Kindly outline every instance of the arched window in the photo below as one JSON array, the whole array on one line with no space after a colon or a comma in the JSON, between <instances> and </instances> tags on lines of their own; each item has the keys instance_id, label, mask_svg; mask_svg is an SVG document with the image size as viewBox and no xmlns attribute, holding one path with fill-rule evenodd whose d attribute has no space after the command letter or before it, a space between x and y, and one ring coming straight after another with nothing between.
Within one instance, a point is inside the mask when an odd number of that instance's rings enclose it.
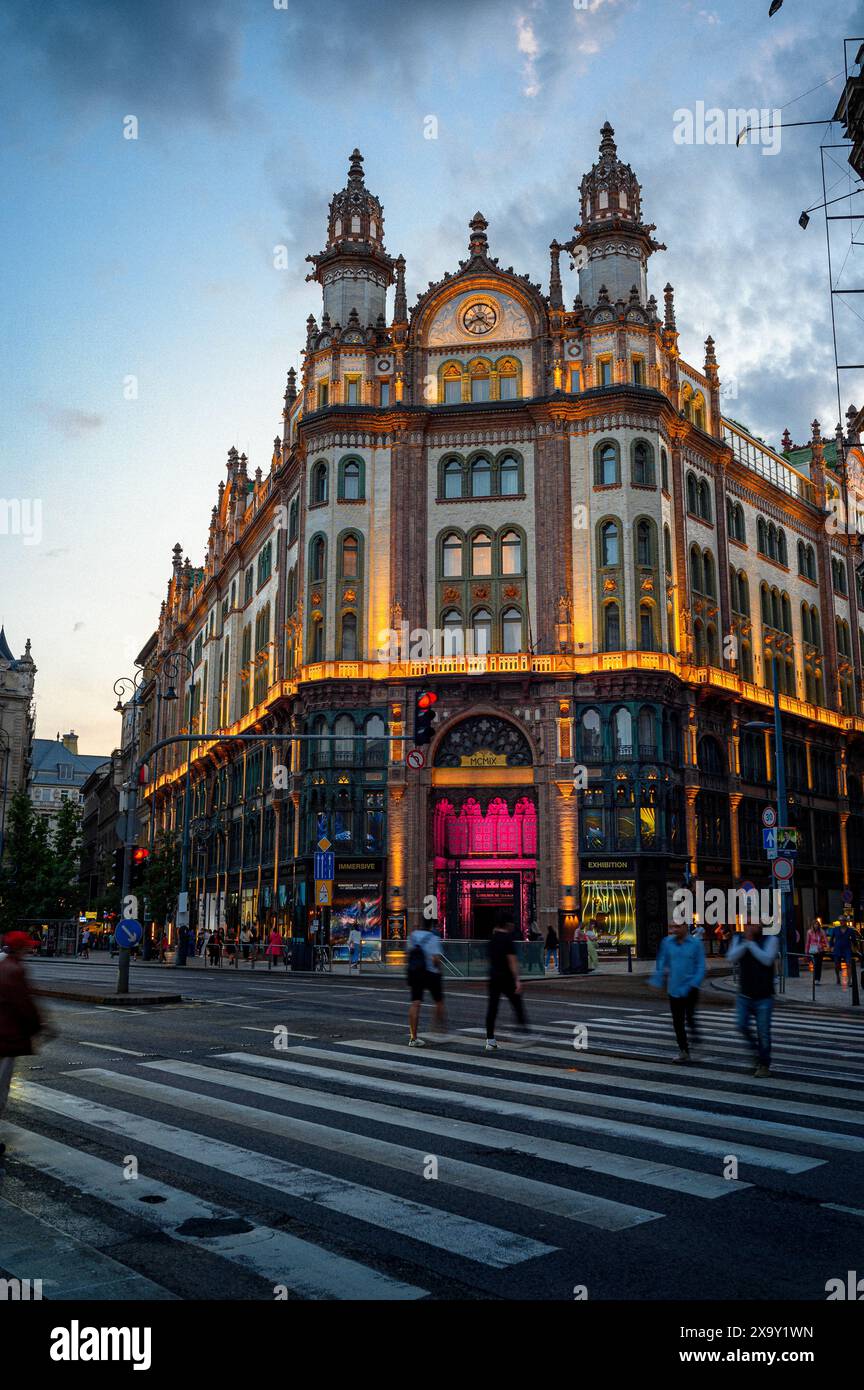
<instances>
[{"instance_id":1,"label":"arched window","mask_svg":"<svg viewBox=\"0 0 864 1390\"><path fill-rule=\"evenodd\" d=\"M343 500L359 500L362 496L362 471L360 463L355 460L347 460L341 466L341 482L340 495Z\"/></svg>"},{"instance_id":2,"label":"arched window","mask_svg":"<svg viewBox=\"0 0 864 1390\"><path fill-rule=\"evenodd\" d=\"M334 737L334 760L336 766L351 766L354 761L354 745L355 727L353 719L347 713L338 717L333 727Z\"/></svg>"},{"instance_id":3,"label":"arched window","mask_svg":"<svg viewBox=\"0 0 864 1390\"><path fill-rule=\"evenodd\" d=\"M313 468L312 477L311 500L312 505L318 505L326 503L328 499L328 468L326 462L320 460Z\"/></svg>"},{"instance_id":4,"label":"arched window","mask_svg":"<svg viewBox=\"0 0 864 1390\"><path fill-rule=\"evenodd\" d=\"M604 649L608 652L620 651L621 646L620 611L618 602L612 601L605 606L604 613Z\"/></svg>"},{"instance_id":5,"label":"arched window","mask_svg":"<svg viewBox=\"0 0 864 1390\"><path fill-rule=\"evenodd\" d=\"M696 664L701 666L706 664L706 654L704 625L701 619L697 619L694 624L694 636L695 658Z\"/></svg>"},{"instance_id":6,"label":"arched window","mask_svg":"<svg viewBox=\"0 0 864 1390\"><path fill-rule=\"evenodd\" d=\"M817 608L811 606L810 612L811 624L811 640L813 645L819 649L821 646L821 632L819 612Z\"/></svg>"},{"instance_id":7,"label":"arched window","mask_svg":"<svg viewBox=\"0 0 864 1390\"><path fill-rule=\"evenodd\" d=\"M638 565L649 568L654 562L651 527L650 523L644 518L637 523L636 532L636 560Z\"/></svg>"},{"instance_id":8,"label":"arched window","mask_svg":"<svg viewBox=\"0 0 864 1390\"><path fill-rule=\"evenodd\" d=\"M367 718L364 731L367 736L365 747L365 761L368 766L382 766L386 764L387 758L386 725L382 717L376 713Z\"/></svg>"},{"instance_id":9,"label":"arched window","mask_svg":"<svg viewBox=\"0 0 864 1390\"><path fill-rule=\"evenodd\" d=\"M759 517L757 521L757 548L760 554L767 554L767 531L766 524L763 518Z\"/></svg>"},{"instance_id":10,"label":"arched window","mask_svg":"<svg viewBox=\"0 0 864 1390\"><path fill-rule=\"evenodd\" d=\"M613 718L613 729L614 755L619 758L623 757L627 758L632 756L633 750L632 723L632 717L628 709L622 707L615 711Z\"/></svg>"},{"instance_id":11,"label":"arched window","mask_svg":"<svg viewBox=\"0 0 864 1390\"><path fill-rule=\"evenodd\" d=\"M507 455L499 461L499 491L501 496L511 496L518 495L520 491L520 472L519 461L513 455Z\"/></svg>"},{"instance_id":12,"label":"arched window","mask_svg":"<svg viewBox=\"0 0 864 1390\"><path fill-rule=\"evenodd\" d=\"M703 592L708 596L714 598L716 594L715 571L713 554L706 549L703 555L703 579L704 587Z\"/></svg>"},{"instance_id":13,"label":"arched window","mask_svg":"<svg viewBox=\"0 0 864 1390\"><path fill-rule=\"evenodd\" d=\"M599 713L594 709L583 712L581 723L581 750L583 758L602 758L602 748L601 725Z\"/></svg>"},{"instance_id":14,"label":"arched window","mask_svg":"<svg viewBox=\"0 0 864 1390\"><path fill-rule=\"evenodd\" d=\"M358 653L357 630L357 617L352 613L347 613L342 616L341 630L340 658L347 661L356 660Z\"/></svg>"},{"instance_id":15,"label":"arched window","mask_svg":"<svg viewBox=\"0 0 864 1390\"><path fill-rule=\"evenodd\" d=\"M299 513L299 498L295 497L290 505L289 514L289 528L288 541L289 545L296 542L298 535Z\"/></svg>"},{"instance_id":16,"label":"arched window","mask_svg":"<svg viewBox=\"0 0 864 1390\"><path fill-rule=\"evenodd\" d=\"M509 358L498 362L498 383L499 389L498 393L501 400L511 400L519 397L518 364L514 359Z\"/></svg>"},{"instance_id":17,"label":"arched window","mask_svg":"<svg viewBox=\"0 0 864 1390\"><path fill-rule=\"evenodd\" d=\"M461 461L455 458L450 458L444 466L444 498L461 498L463 483L463 469Z\"/></svg>"},{"instance_id":18,"label":"arched window","mask_svg":"<svg viewBox=\"0 0 864 1390\"><path fill-rule=\"evenodd\" d=\"M610 486L620 482L619 458L618 446L610 441L598 445L595 451L595 485Z\"/></svg>"},{"instance_id":19,"label":"arched window","mask_svg":"<svg viewBox=\"0 0 864 1390\"><path fill-rule=\"evenodd\" d=\"M781 604L779 592L775 587L771 591L771 601L772 623L775 629L782 630L782 619Z\"/></svg>"},{"instance_id":20,"label":"arched window","mask_svg":"<svg viewBox=\"0 0 864 1390\"><path fill-rule=\"evenodd\" d=\"M474 643L474 655L488 655L492 650L492 614L486 609L479 609L474 612L472 623Z\"/></svg>"},{"instance_id":21,"label":"arched window","mask_svg":"<svg viewBox=\"0 0 864 1390\"><path fill-rule=\"evenodd\" d=\"M517 653L523 650L522 633L522 616L518 609L508 607L502 614L502 648L504 653Z\"/></svg>"},{"instance_id":22,"label":"arched window","mask_svg":"<svg viewBox=\"0 0 864 1390\"><path fill-rule=\"evenodd\" d=\"M442 373L443 393L443 404L459 404L462 400L462 368L457 364L451 363L444 368Z\"/></svg>"},{"instance_id":23,"label":"arched window","mask_svg":"<svg viewBox=\"0 0 864 1390\"><path fill-rule=\"evenodd\" d=\"M712 521L712 509L710 488L707 480L703 479L699 481L698 490L698 515L703 519L708 522Z\"/></svg>"},{"instance_id":24,"label":"arched window","mask_svg":"<svg viewBox=\"0 0 864 1390\"><path fill-rule=\"evenodd\" d=\"M749 582L747 577L743 570L738 573L738 611L742 614L749 617L750 613Z\"/></svg>"},{"instance_id":25,"label":"arched window","mask_svg":"<svg viewBox=\"0 0 864 1390\"><path fill-rule=\"evenodd\" d=\"M607 521L601 527L600 535L601 565L605 567L615 566L619 564L620 549L619 544L619 529L617 521Z\"/></svg>"},{"instance_id":26,"label":"arched window","mask_svg":"<svg viewBox=\"0 0 864 1390\"><path fill-rule=\"evenodd\" d=\"M491 381L488 364L479 360L470 366L470 393L472 402L482 402L489 401L491 396Z\"/></svg>"},{"instance_id":27,"label":"arched window","mask_svg":"<svg viewBox=\"0 0 864 1390\"><path fill-rule=\"evenodd\" d=\"M705 430L705 401L700 392L694 396L692 404L692 421L697 428L703 431Z\"/></svg>"},{"instance_id":28,"label":"arched window","mask_svg":"<svg viewBox=\"0 0 864 1390\"><path fill-rule=\"evenodd\" d=\"M323 619L319 617L312 620L311 631L310 658L312 662L319 662L323 660L324 656L324 628Z\"/></svg>"},{"instance_id":29,"label":"arched window","mask_svg":"<svg viewBox=\"0 0 864 1390\"><path fill-rule=\"evenodd\" d=\"M461 578L463 573L463 544L462 539L456 532L445 535L442 546L442 570L444 578Z\"/></svg>"},{"instance_id":30,"label":"arched window","mask_svg":"<svg viewBox=\"0 0 864 1390\"><path fill-rule=\"evenodd\" d=\"M471 543L471 571L473 576L490 576L492 572L492 538L487 532L478 532L473 537Z\"/></svg>"},{"instance_id":31,"label":"arched window","mask_svg":"<svg viewBox=\"0 0 864 1390\"><path fill-rule=\"evenodd\" d=\"M690 514L698 515L698 494L697 481L694 473L691 470L687 475L686 483L687 503L687 509Z\"/></svg>"},{"instance_id":32,"label":"arched window","mask_svg":"<svg viewBox=\"0 0 864 1390\"><path fill-rule=\"evenodd\" d=\"M476 497L487 497L491 495L491 464L489 459L482 456L472 461L470 470L471 480L471 496Z\"/></svg>"},{"instance_id":33,"label":"arched window","mask_svg":"<svg viewBox=\"0 0 864 1390\"><path fill-rule=\"evenodd\" d=\"M702 557L698 547L694 545L691 547L690 556L690 579L691 589L696 593L700 593L704 592L703 586L702 563Z\"/></svg>"},{"instance_id":34,"label":"arched window","mask_svg":"<svg viewBox=\"0 0 864 1390\"><path fill-rule=\"evenodd\" d=\"M798 571L800 575L806 576L807 572L805 545L800 539L797 543Z\"/></svg>"},{"instance_id":35,"label":"arched window","mask_svg":"<svg viewBox=\"0 0 864 1390\"><path fill-rule=\"evenodd\" d=\"M727 769L721 745L716 738L706 735L699 740L697 748L697 763L699 770L711 776L725 776Z\"/></svg>"},{"instance_id":36,"label":"arched window","mask_svg":"<svg viewBox=\"0 0 864 1390\"><path fill-rule=\"evenodd\" d=\"M359 545L357 537L351 533L343 537L341 549L341 574L343 579L355 579L359 577Z\"/></svg>"},{"instance_id":37,"label":"arched window","mask_svg":"<svg viewBox=\"0 0 864 1390\"><path fill-rule=\"evenodd\" d=\"M640 758L649 757L654 757L656 753L656 724L654 711L650 706L645 706L640 710L638 722L638 732L639 754Z\"/></svg>"},{"instance_id":38,"label":"arched window","mask_svg":"<svg viewBox=\"0 0 864 1390\"><path fill-rule=\"evenodd\" d=\"M785 532L782 528L778 528L777 535L777 558L779 563L785 567L788 567L788 557L787 542Z\"/></svg>"},{"instance_id":39,"label":"arched window","mask_svg":"<svg viewBox=\"0 0 864 1390\"><path fill-rule=\"evenodd\" d=\"M522 548L520 535L513 531L507 531L501 538L501 574L506 575L520 575L522 571Z\"/></svg>"},{"instance_id":40,"label":"arched window","mask_svg":"<svg viewBox=\"0 0 864 1390\"><path fill-rule=\"evenodd\" d=\"M802 641L806 644L812 644L810 617L810 612L807 604L801 604L801 617Z\"/></svg>"},{"instance_id":41,"label":"arched window","mask_svg":"<svg viewBox=\"0 0 864 1390\"><path fill-rule=\"evenodd\" d=\"M671 541L671 535L669 527L667 523L664 527L664 555L665 571L668 576L671 576L673 571Z\"/></svg>"},{"instance_id":42,"label":"arched window","mask_svg":"<svg viewBox=\"0 0 864 1390\"><path fill-rule=\"evenodd\" d=\"M791 606L789 596L784 592L781 597L782 630L789 635L792 636Z\"/></svg>"},{"instance_id":43,"label":"arched window","mask_svg":"<svg viewBox=\"0 0 864 1390\"><path fill-rule=\"evenodd\" d=\"M460 656L464 655L464 630L462 616L458 610L450 609L443 616L443 653L444 657Z\"/></svg>"},{"instance_id":44,"label":"arched window","mask_svg":"<svg viewBox=\"0 0 864 1390\"><path fill-rule=\"evenodd\" d=\"M772 616L771 597L767 586L764 582L760 587L760 593L761 615L763 624L772 625Z\"/></svg>"},{"instance_id":45,"label":"arched window","mask_svg":"<svg viewBox=\"0 0 864 1390\"><path fill-rule=\"evenodd\" d=\"M714 624L708 623L706 632L707 661L710 666L719 666L719 651L717 630Z\"/></svg>"},{"instance_id":46,"label":"arched window","mask_svg":"<svg viewBox=\"0 0 864 1390\"><path fill-rule=\"evenodd\" d=\"M661 485L663 490L668 492L669 488L668 463L668 456L665 449L661 447Z\"/></svg>"},{"instance_id":47,"label":"arched window","mask_svg":"<svg viewBox=\"0 0 864 1390\"><path fill-rule=\"evenodd\" d=\"M767 533L767 553L770 559L777 559L777 529L773 522L768 524Z\"/></svg>"},{"instance_id":48,"label":"arched window","mask_svg":"<svg viewBox=\"0 0 864 1390\"><path fill-rule=\"evenodd\" d=\"M639 618L639 645L641 650L650 651L654 649L653 609L649 603L644 602L640 605Z\"/></svg>"},{"instance_id":49,"label":"arched window","mask_svg":"<svg viewBox=\"0 0 864 1390\"><path fill-rule=\"evenodd\" d=\"M310 580L317 583L323 582L326 576L326 541L321 535L312 539L310 547Z\"/></svg>"},{"instance_id":50,"label":"arched window","mask_svg":"<svg viewBox=\"0 0 864 1390\"><path fill-rule=\"evenodd\" d=\"M643 440L638 440L633 444L632 459L632 482L637 485L654 486L655 482L654 457L652 448Z\"/></svg>"}]
</instances>

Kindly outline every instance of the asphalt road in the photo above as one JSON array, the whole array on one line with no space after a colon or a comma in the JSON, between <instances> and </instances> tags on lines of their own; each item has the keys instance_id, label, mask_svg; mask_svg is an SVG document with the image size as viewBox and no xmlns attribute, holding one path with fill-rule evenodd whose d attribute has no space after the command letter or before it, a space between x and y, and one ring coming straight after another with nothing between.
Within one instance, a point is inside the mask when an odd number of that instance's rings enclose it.
<instances>
[{"instance_id":1,"label":"asphalt road","mask_svg":"<svg viewBox=\"0 0 864 1390\"><path fill-rule=\"evenodd\" d=\"M133 966L132 988L182 990L183 1004L138 1009L54 1001L46 1006L58 1037L19 1066L0 1134L9 1146L0 1176L0 1274L42 1280L46 1299L306 1298L570 1300L581 1285L590 1299L825 1299L825 1283L863 1265L864 1247L864 1028L857 1018L802 1008L776 1010L774 1073L758 1081L734 1031L731 999L714 995L701 1016L704 1041L690 1068L678 1067L665 1004L624 994L592 1000L564 983L525 985L531 1035L515 1034L504 1002L496 1055L482 1053L484 986L464 981L449 984L447 1033L436 1036L425 1005L427 1049L407 1049L406 990L399 980L220 971L186 973ZM114 978L110 964L91 962L34 962L36 978L91 983Z\"/></svg>"}]
</instances>

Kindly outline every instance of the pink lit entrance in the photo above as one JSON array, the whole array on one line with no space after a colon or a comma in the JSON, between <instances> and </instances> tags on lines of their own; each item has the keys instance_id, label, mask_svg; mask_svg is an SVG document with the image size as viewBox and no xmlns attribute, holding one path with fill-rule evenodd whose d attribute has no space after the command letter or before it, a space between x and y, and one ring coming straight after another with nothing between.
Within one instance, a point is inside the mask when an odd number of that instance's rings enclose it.
<instances>
[{"instance_id":1,"label":"pink lit entrance","mask_svg":"<svg viewBox=\"0 0 864 1390\"><path fill-rule=\"evenodd\" d=\"M514 918L519 932L527 936L528 926L536 914L537 817L535 804L527 797L520 797L510 809L502 796L490 800L485 812L477 799L469 796L460 806L443 797L435 804L433 836L436 889L439 907L439 921L445 935L456 937L488 937L498 916L504 911Z\"/></svg>"}]
</instances>

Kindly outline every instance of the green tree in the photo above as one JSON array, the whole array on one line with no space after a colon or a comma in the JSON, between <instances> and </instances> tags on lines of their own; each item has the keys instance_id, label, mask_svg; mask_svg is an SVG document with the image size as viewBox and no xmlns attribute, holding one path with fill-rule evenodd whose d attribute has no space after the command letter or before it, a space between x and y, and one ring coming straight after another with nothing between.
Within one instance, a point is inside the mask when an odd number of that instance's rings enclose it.
<instances>
[{"instance_id":1,"label":"green tree","mask_svg":"<svg viewBox=\"0 0 864 1390\"><path fill-rule=\"evenodd\" d=\"M81 808L70 799L63 802L53 825L50 844L49 916L62 918L76 915L84 905L84 895L81 882Z\"/></svg>"},{"instance_id":2,"label":"green tree","mask_svg":"<svg viewBox=\"0 0 864 1390\"><path fill-rule=\"evenodd\" d=\"M157 835L146 868L143 881L143 891L149 905L149 916L159 927L164 926L168 918L173 918L177 905L181 873L181 859L178 835L162 830Z\"/></svg>"},{"instance_id":3,"label":"green tree","mask_svg":"<svg viewBox=\"0 0 864 1390\"><path fill-rule=\"evenodd\" d=\"M5 857L0 873L0 930L9 930L25 919L69 918L77 914L83 901L80 879L81 863L80 808L70 800L64 801L54 822L36 812L27 793L18 789L10 803Z\"/></svg>"}]
</instances>

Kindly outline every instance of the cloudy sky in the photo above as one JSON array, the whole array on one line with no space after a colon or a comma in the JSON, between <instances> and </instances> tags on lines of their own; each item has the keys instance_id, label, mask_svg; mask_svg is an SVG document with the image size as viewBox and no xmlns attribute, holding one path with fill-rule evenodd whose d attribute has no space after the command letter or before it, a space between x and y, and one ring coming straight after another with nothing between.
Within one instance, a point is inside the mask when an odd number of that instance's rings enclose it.
<instances>
[{"instance_id":1,"label":"cloudy sky","mask_svg":"<svg viewBox=\"0 0 864 1390\"><path fill-rule=\"evenodd\" d=\"M802 443L815 415L830 432L837 420L823 214L801 232L798 214L822 200L819 144L840 134L826 125L783 130L779 149L676 141L680 112L716 108L782 108L786 122L831 116L841 87L844 36L864 33L861 0L789 0L769 22L767 0L349 0L74 0L50 6L7 0L0 18L0 103L4 287L0 346L3 439L0 500L22 502L22 535L0 534L0 620L17 655L29 635L37 667L37 735L77 729L82 751L107 754L119 737L112 689L155 626L176 540L200 564L227 449L234 444L267 472L288 367L298 365L307 314L319 311L319 287L305 284L305 255L323 248L328 198L344 184L351 148L363 149L368 183L384 202L388 250L408 261L409 301L466 254L468 220L479 207L488 219L492 254L546 284L549 241L568 238L578 217L578 181L596 157L600 125L610 119L622 154L643 181L643 211L669 249L653 258L651 288L673 282L683 353L700 366L704 337L714 336L729 412L775 444L785 426ZM835 278L864 285L847 224L836 224ZM861 318L841 308L842 356L860 358ZM849 172L841 150L827 153L831 197L849 190ZM287 246L289 268L275 268L274 247Z\"/></svg>"}]
</instances>

